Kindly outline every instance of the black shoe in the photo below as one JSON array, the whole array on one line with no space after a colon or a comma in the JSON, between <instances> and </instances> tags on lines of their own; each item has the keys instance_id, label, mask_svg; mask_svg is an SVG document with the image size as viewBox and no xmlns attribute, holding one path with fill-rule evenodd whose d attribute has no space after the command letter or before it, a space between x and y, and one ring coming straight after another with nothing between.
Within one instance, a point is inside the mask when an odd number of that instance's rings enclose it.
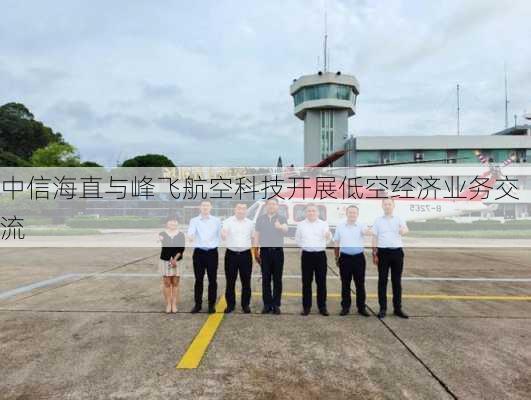
<instances>
[{"instance_id":1,"label":"black shoe","mask_svg":"<svg viewBox=\"0 0 531 400\"><path fill-rule=\"evenodd\" d=\"M264 307L261 312L263 314L267 314L271 312L272 311L270 307Z\"/></svg>"},{"instance_id":2,"label":"black shoe","mask_svg":"<svg viewBox=\"0 0 531 400\"><path fill-rule=\"evenodd\" d=\"M274 313L272 314L279 315L281 314L281 311L279 307L278 306L274 306L272 312Z\"/></svg>"},{"instance_id":3,"label":"black shoe","mask_svg":"<svg viewBox=\"0 0 531 400\"><path fill-rule=\"evenodd\" d=\"M234 307L233 306L229 307L228 305L224 311L225 314L229 314L233 312L234 311Z\"/></svg>"},{"instance_id":4,"label":"black shoe","mask_svg":"<svg viewBox=\"0 0 531 400\"><path fill-rule=\"evenodd\" d=\"M358 310L358 314L363 315L361 316L369 317L370 315L366 309L364 308Z\"/></svg>"},{"instance_id":5,"label":"black shoe","mask_svg":"<svg viewBox=\"0 0 531 400\"><path fill-rule=\"evenodd\" d=\"M350 310L347 308L343 308L339 314L341 316L345 316L349 314Z\"/></svg>"},{"instance_id":6,"label":"black shoe","mask_svg":"<svg viewBox=\"0 0 531 400\"><path fill-rule=\"evenodd\" d=\"M377 316L377 317L381 319L385 318L386 314L386 310L380 310L380 311Z\"/></svg>"},{"instance_id":7,"label":"black shoe","mask_svg":"<svg viewBox=\"0 0 531 400\"><path fill-rule=\"evenodd\" d=\"M326 308L319 310L319 313L323 316L329 316L329 313Z\"/></svg>"},{"instance_id":8,"label":"black shoe","mask_svg":"<svg viewBox=\"0 0 531 400\"><path fill-rule=\"evenodd\" d=\"M410 317L400 309L394 311L394 315L404 319L408 319Z\"/></svg>"},{"instance_id":9,"label":"black shoe","mask_svg":"<svg viewBox=\"0 0 531 400\"><path fill-rule=\"evenodd\" d=\"M251 310L249 306L242 306L242 309L245 314L247 314L251 313Z\"/></svg>"},{"instance_id":10,"label":"black shoe","mask_svg":"<svg viewBox=\"0 0 531 400\"><path fill-rule=\"evenodd\" d=\"M305 316L309 315L310 314L310 310L309 308L307 309L303 309L301 313L300 314L300 315Z\"/></svg>"},{"instance_id":11,"label":"black shoe","mask_svg":"<svg viewBox=\"0 0 531 400\"><path fill-rule=\"evenodd\" d=\"M213 314L217 311L216 310L214 305L210 305L212 306L209 306L208 311L209 314Z\"/></svg>"},{"instance_id":12,"label":"black shoe","mask_svg":"<svg viewBox=\"0 0 531 400\"><path fill-rule=\"evenodd\" d=\"M190 313L194 314L200 312L201 310L201 306L197 305L196 305L191 309Z\"/></svg>"}]
</instances>

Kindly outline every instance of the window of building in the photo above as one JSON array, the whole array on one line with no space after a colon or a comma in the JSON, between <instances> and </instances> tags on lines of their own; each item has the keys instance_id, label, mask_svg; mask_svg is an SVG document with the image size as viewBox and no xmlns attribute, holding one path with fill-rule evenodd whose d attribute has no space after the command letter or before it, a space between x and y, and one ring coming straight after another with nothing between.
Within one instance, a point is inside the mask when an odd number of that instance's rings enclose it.
<instances>
[{"instance_id":1,"label":"window of building","mask_svg":"<svg viewBox=\"0 0 531 400\"><path fill-rule=\"evenodd\" d=\"M516 151L515 152L515 161L519 163L522 162L526 162L526 150L518 150Z\"/></svg>"},{"instance_id":2,"label":"window of building","mask_svg":"<svg viewBox=\"0 0 531 400\"><path fill-rule=\"evenodd\" d=\"M308 101L329 98L343 100L355 100L351 87L343 85L333 84L321 84L317 85L309 86L302 88L293 95L295 107L305 101Z\"/></svg>"},{"instance_id":3,"label":"window of building","mask_svg":"<svg viewBox=\"0 0 531 400\"><path fill-rule=\"evenodd\" d=\"M320 135L320 150L321 160L327 157L333 152L333 148L334 144L333 142L334 126L334 115L333 110L322 110L320 113L321 124Z\"/></svg>"},{"instance_id":4,"label":"window of building","mask_svg":"<svg viewBox=\"0 0 531 400\"><path fill-rule=\"evenodd\" d=\"M455 164L457 160L456 161L457 155L457 150L447 150L447 163L451 164Z\"/></svg>"},{"instance_id":5,"label":"window of building","mask_svg":"<svg viewBox=\"0 0 531 400\"><path fill-rule=\"evenodd\" d=\"M392 160L390 160L391 154L389 153L394 153L387 150L383 150L385 151L381 151L381 158L380 162L384 164L388 163Z\"/></svg>"},{"instance_id":6,"label":"window of building","mask_svg":"<svg viewBox=\"0 0 531 400\"><path fill-rule=\"evenodd\" d=\"M350 100L350 94L352 90L347 86L342 86L336 85L336 91L337 89L336 97L339 99L346 100Z\"/></svg>"},{"instance_id":7,"label":"window of building","mask_svg":"<svg viewBox=\"0 0 531 400\"><path fill-rule=\"evenodd\" d=\"M420 151L414 151L414 161L420 161L424 160L424 153Z\"/></svg>"},{"instance_id":8,"label":"window of building","mask_svg":"<svg viewBox=\"0 0 531 400\"><path fill-rule=\"evenodd\" d=\"M469 151L475 156L472 158L473 162L477 162L478 160L478 156L477 152L479 151L479 155L480 153L489 163L493 163L495 162L495 158L493 153L492 150L488 149L481 149L477 150Z\"/></svg>"}]
</instances>

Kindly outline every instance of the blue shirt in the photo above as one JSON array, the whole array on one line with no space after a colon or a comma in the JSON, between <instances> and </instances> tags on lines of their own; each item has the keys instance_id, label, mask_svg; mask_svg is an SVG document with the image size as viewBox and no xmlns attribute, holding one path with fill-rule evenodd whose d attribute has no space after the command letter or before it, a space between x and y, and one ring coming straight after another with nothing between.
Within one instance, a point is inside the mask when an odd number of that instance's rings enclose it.
<instances>
[{"instance_id":1,"label":"blue shirt","mask_svg":"<svg viewBox=\"0 0 531 400\"><path fill-rule=\"evenodd\" d=\"M395 216L388 217L384 216L377 217L372 227L372 231L377 238L377 248L402 248L402 238L398 230L402 227L407 227L406 223L399 217Z\"/></svg>"},{"instance_id":2,"label":"blue shirt","mask_svg":"<svg viewBox=\"0 0 531 400\"><path fill-rule=\"evenodd\" d=\"M199 215L190 220L188 231L188 235L194 237L194 247L206 250L216 248L218 247L220 242L221 220L217 217L210 215L206 217Z\"/></svg>"},{"instance_id":3,"label":"blue shirt","mask_svg":"<svg viewBox=\"0 0 531 400\"><path fill-rule=\"evenodd\" d=\"M366 229L366 225L358 222L350 224L346 221L339 224L336 228L334 236L334 241L339 242L340 252L349 255L354 255L363 253L364 241L363 231Z\"/></svg>"}]
</instances>

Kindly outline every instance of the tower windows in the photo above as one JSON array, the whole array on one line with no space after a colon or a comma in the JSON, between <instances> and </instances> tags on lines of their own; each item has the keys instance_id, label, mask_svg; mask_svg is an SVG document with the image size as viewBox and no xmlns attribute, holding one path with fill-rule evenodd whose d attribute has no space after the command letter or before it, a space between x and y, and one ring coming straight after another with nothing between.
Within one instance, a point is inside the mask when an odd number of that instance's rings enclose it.
<instances>
[{"instance_id":1,"label":"tower windows","mask_svg":"<svg viewBox=\"0 0 531 400\"><path fill-rule=\"evenodd\" d=\"M334 131L334 115L333 110L320 110L320 149L321 159L328 157L333 151L334 145L333 141Z\"/></svg>"},{"instance_id":2,"label":"tower windows","mask_svg":"<svg viewBox=\"0 0 531 400\"><path fill-rule=\"evenodd\" d=\"M304 87L298 91L293 95L295 107L305 101L324 99L334 99L350 101L355 101L356 95L353 96L353 90L349 86L336 84L320 84L316 85Z\"/></svg>"}]
</instances>

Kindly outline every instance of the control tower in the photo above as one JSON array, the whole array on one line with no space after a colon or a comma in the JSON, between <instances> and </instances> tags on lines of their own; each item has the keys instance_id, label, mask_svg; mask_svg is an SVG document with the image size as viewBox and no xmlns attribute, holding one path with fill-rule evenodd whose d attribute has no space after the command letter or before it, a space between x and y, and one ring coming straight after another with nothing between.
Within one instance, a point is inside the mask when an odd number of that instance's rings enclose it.
<instances>
[{"instance_id":1,"label":"control tower","mask_svg":"<svg viewBox=\"0 0 531 400\"><path fill-rule=\"evenodd\" d=\"M359 84L355 76L342 74L341 72L329 72L325 70L313 75L306 75L294 80L290 88L290 92L294 100L294 114L300 119L304 121L304 161L305 165L317 163L336 151L344 149L344 143L348 136L348 118L355 114L356 99L359 92ZM343 166L344 161L339 159L334 166Z\"/></svg>"}]
</instances>

